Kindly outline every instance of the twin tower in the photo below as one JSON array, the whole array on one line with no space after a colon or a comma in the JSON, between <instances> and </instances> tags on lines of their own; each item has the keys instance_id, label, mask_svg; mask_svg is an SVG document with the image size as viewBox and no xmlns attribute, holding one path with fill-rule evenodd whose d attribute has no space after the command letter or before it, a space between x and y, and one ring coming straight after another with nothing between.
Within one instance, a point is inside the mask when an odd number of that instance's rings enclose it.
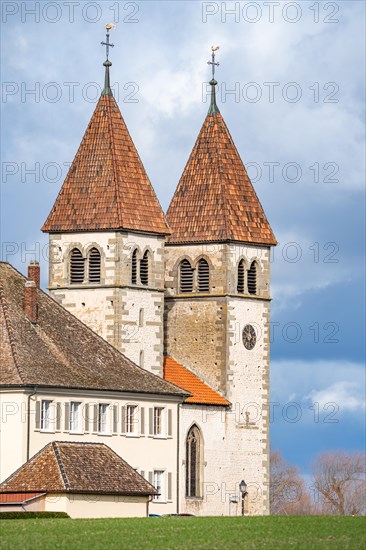
<instances>
[{"instance_id":1,"label":"twin tower","mask_svg":"<svg viewBox=\"0 0 366 550\"><path fill-rule=\"evenodd\" d=\"M265 446L268 438L270 268L270 247L277 243L215 99L216 80L211 80L211 100L210 107L166 215L162 210L110 88L109 79L110 62L105 62L105 86L57 199L42 229L49 234L51 255L48 288L55 299L138 365L163 377L164 355L170 355L235 404L253 403L260 408L263 419L260 436ZM256 413L255 408L245 418Z\"/></svg>"}]
</instances>

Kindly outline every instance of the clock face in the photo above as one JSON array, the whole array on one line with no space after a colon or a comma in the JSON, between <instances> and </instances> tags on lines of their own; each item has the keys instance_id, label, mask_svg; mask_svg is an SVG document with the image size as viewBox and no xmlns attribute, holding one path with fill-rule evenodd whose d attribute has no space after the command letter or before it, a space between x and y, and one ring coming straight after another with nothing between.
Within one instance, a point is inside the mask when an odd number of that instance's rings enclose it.
<instances>
[{"instance_id":1,"label":"clock face","mask_svg":"<svg viewBox=\"0 0 366 550\"><path fill-rule=\"evenodd\" d=\"M242 335L243 341L243 343L246 349L251 350L253 349L256 343L256 334L255 330L252 325L249 324L244 327Z\"/></svg>"}]
</instances>

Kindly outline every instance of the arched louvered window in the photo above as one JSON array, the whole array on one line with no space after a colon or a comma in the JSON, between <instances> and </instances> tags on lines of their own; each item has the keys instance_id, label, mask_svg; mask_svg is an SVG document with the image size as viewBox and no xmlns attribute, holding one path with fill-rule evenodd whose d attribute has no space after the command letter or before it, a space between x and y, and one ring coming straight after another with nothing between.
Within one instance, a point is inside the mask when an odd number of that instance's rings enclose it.
<instances>
[{"instance_id":1,"label":"arched louvered window","mask_svg":"<svg viewBox=\"0 0 366 550\"><path fill-rule=\"evenodd\" d=\"M81 252L78 248L74 248L71 252L70 259L70 280L71 284L79 284L83 283L84 279L84 270L85 268L84 263L84 259Z\"/></svg>"},{"instance_id":2,"label":"arched louvered window","mask_svg":"<svg viewBox=\"0 0 366 550\"><path fill-rule=\"evenodd\" d=\"M198 427L194 425L189 431L186 442L186 497L199 497L201 492L200 490L201 486L201 468L200 468L202 453L202 448L201 435Z\"/></svg>"},{"instance_id":3,"label":"arched louvered window","mask_svg":"<svg viewBox=\"0 0 366 550\"><path fill-rule=\"evenodd\" d=\"M255 261L253 261L248 272L248 290L249 294L251 294L255 295L257 292L257 266Z\"/></svg>"},{"instance_id":4,"label":"arched louvered window","mask_svg":"<svg viewBox=\"0 0 366 550\"><path fill-rule=\"evenodd\" d=\"M239 262L238 266L237 281L237 292L240 293L244 293L245 285L244 287L245 279L245 264L243 259Z\"/></svg>"},{"instance_id":5,"label":"arched louvered window","mask_svg":"<svg viewBox=\"0 0 366 550\"><path fill-rule=\"evenodd\" d=\"M136 248L133 252L132 257L131 276L131 283L133 284L137 284L137 250Z\"/></svg>"},{"instance_id":6,"label":"arched louvered window","mask_svg":"<svg viewBox=\"0 0 366 550\"><path fill-rule=\"evenodd\" d=\"M146 251L143 257L140 261L140 279L142 284L144 285L148 285L149 273L149 255L148 251Z\"/></svg>"},{"instance_id":7,"label":"arched louvered window","mask_svg":"<svg viewBox=\"0 0 366 550\"><path fill-rule=\"evenodd\" d=\"M88 273L88 279L90 283L100 283L101 279L101 254L97 248L93 247L89 252Z\"/></svg>"},{"instance_id":8,"label":"arched louvered window","mask_svg":"<svg viewBox=\"0 0 366 550\"><path fill-rule=\"evenodd\" d=\"M205 259L201 259L198 263L198 291L201 292L209 292L210 288L209 273L209 266L206 260Z\"/></svg>"},{"instance_id":9,"label":"arched louvered window","mask_svg":"<svg viewBox=\"0 0 366 550\"><path fill-rule=\"evenodd\" d=\"M190 263L186 258L180 264L180 291L183 293L188 293L193 291L193 269Z\"/></svg>"}]
</instances>

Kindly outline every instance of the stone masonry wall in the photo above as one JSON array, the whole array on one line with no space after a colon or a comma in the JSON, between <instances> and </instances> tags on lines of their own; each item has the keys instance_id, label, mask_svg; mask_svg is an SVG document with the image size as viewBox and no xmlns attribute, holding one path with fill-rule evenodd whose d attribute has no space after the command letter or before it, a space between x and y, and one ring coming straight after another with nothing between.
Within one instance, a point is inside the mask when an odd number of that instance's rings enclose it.
<instances>
[{"instance_id":1,"label":"stone masonry wall","mask_svg":"<svg viewBox=\"0 0 366 550\"><path fill-rule=\"evenodd\" d=\"M50 251L49 286L50 294L72 313L135 362L162 376L163 347L164 248L164 239L158 236L111 232L72 234L50 234ZM97 247L101 254L101 282L97 284L84 283L80 284L69 284L69 259L72 248L78 247L85 258L93 246ZM141 285L139 278L139 269L137 269L138 283L132 285L131 276L132 252L137 249L137 267L146 250L150 252L148 285Z\"/></svg>"}]
</instances>

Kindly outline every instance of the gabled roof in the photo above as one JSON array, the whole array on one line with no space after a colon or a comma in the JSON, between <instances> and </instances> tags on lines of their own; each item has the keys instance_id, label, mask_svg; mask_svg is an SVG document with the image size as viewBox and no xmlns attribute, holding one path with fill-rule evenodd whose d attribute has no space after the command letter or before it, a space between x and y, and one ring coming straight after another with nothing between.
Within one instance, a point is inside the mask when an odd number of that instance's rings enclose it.
<instances>
[{"instance_id":1,"label":"gabled roof","mask_svg":"<svg viewBox=\"0 0 366 550\"><path fill-rule=\"evenodd\" d=\"M179 182L166 216L171 232L168 243L180 243L237 241L256 244L275 245L276 240L238 152L223 118L218 109L213 110L210 108Z\"/></svg>"},{"instance_id":2,"label":"gabled roof","mask_svg":"<svg viewBox=\"0 0 366 550\"><path fill-rule=\"evenodd\" d=\"M167 356L164 360L164 379L182 388L192 394L192 395L185 400L185 403L189 403L209 405L214 405L229 406L231 403L204 382L196 375L171 357Z\"/></svg>"},{"instance_id":3,"label":"gabled roof","mask_svg":"<svg viewBox=\"0 0 366 550\"><path fill-rule=\"evenodd\" d=\"M139 367L90 329L74 316L41 290L37 290L38 319L36 325L32 324L25 314L23 308L24 286L26 279L8 263L0 262L0 334L4 343L0 348L1 385L62 387L173 395L188 395L161 378Z\"/></svg>"},{"instance_id":4,"label":"gabled roof","mask_svg":"<svg viewBox=\"0 0 366 550\"><path fill-rule=\"evenodd\" d=\"M99 230L126 230L164 234L168 234L169 230L162 210L116 102L112 94L101 96L84 135L83 139L54 205L42 229L45 232L75 232Z\"/></svg>"},{"instance_id":5,"label":"gabled roof","mask_svg":"<svg viewBox=\"0 0 366 550\"><path fill-rule=\"evenodd\" d=\"M0 485L0 493L7 493L26 492L35 493L62 492L142 495L152 495L157 494L156 489L140 475L107 445L100 443L54 442L48 444L15 472Z\"/></svg>"}]
</instances>

